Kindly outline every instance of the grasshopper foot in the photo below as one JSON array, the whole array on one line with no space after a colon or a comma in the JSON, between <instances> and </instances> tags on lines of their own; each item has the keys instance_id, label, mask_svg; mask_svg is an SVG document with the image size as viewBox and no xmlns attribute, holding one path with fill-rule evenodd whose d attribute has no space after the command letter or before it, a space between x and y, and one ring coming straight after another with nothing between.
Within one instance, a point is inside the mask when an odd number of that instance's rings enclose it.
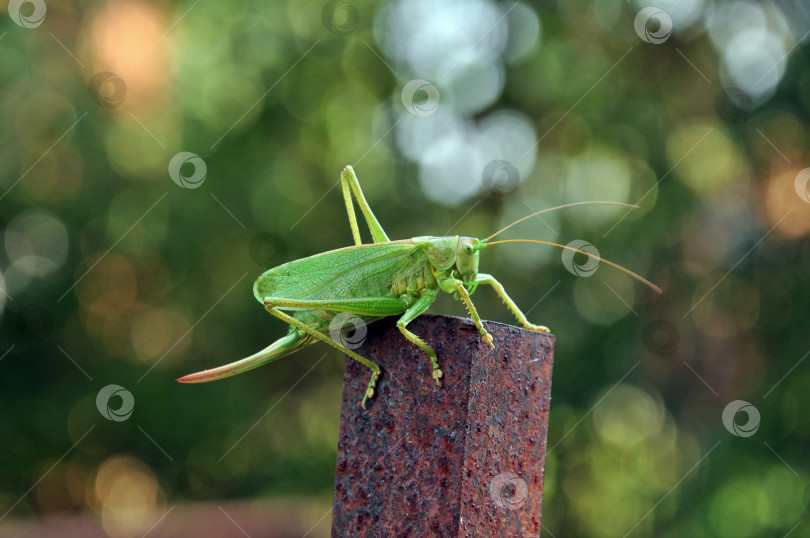
<instances>
[{"instance_id":1,"label":"grasshopper foot","mask_svg":"<svg viewBox=\"0 0 810 538\"><path fill-rule=\"evenodd\" d=\"M439 366L437 358L435 355L429 356L433 368L432 375L433 379L435 380L438 387L442 386L440 379L443 377L443 373Z\"/></svg>"},{"instance_id":2,"label":"grasshopper foot","mask_svg":"<svg viewBox=\"0 0 810 538\"><path fill-rule=\"evenodd\" d=\"M548 333L550 331L547 327L539 325L536 325L529 322L525 322L527 323L524 323L524 328L535 331Z\"/></svg>"},{"instance_id":3,"label":"grasshopper foot","mask_svg":"<svg viewBox=\"0 0 810 538\"><path fill-rule=\"evenodd\" d=\"M361 403L361 407L366 410L366 400L370 398L373 398L374 394L374 389L372 388L368 388Z\"/></svg>"},{"instance_id":4,"label":"grasshopper foot","mask_svg":"<svg viewBox=\"0 0 810 538\"><path fill-rule=\"evenodd\" d=\"M482 339L484 343L490 345L491 349L495 349L494 342L493 344L493 339L489 333L484 330L482 330Z\"/></svg>"},{"instance_id":5,"label":"grasshopper foot","mask_svg":"<svg viewBox=\"0 0 810 538\"><path fill-rule=\"evenodd\" d=\"M368 387L364 395L364 397L361 403L361 407L366 410L366 402L368 398L373 398L375 391L376 383L380 375L380 371L374 371L369 382Z\"/></svg>"}]
</instances>

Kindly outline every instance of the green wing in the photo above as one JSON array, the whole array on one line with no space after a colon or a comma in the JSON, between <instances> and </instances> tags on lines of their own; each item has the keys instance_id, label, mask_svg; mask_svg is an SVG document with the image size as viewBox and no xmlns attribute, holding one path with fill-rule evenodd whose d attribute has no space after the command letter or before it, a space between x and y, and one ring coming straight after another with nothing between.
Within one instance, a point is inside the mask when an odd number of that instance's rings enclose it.
<instances>
[{"instance_id":1,"label":"green wing","mask_svg":"<svg viewBox=\"0 0 810 538\"><path fill-rule=\"evenodd\" d=\"M258 301L264 303L264 299L268 297L297 300L336 301L387 296L391 284L398 279L413 274L427 262L424 251L409 240L354 246L330 251L287 263L269 270L262 274L254 284L254 294Z\"/></svg>"}]
</instances>

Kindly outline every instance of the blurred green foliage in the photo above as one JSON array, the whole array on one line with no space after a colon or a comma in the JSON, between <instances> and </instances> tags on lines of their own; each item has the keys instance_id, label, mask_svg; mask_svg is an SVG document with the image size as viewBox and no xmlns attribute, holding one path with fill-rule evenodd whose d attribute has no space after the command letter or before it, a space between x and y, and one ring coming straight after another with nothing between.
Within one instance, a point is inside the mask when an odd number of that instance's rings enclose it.
<instances>
[{"instance_id":1,"label":"blurred green foliage","mask_svg":"<svg viewBox=\"0 0 810 538\"><path fill-rule=\"evenodd\" d=\"M716 27L724 5L670 8L676 31L663 44L644 42L632 27L640 6L618 1L520 4L521 17L509 16L510 4L343 3L264 2L156 4L130 0L114 3L48 2L45 22L27 29L6 16L0 22L0 217L4 231L0 385L0 517L16 518L86 510L98 515L111 535L148 528L170 503L201 500L305 496L331 502L344 359L324 346L314 346L286 360L229 380L200 386L179 386L175 377L252 354L287 331L252 299L251 282L269 266L350 244L351 236L337 183L340 167L353 163L369 200L391 238L458 233L482 237L530 211L573 200L610 199L640 204L638 212L578 210L526 223L509 236L594 243L602 255L642 273L665 289L659 297L604 266L592 277L576 277L561 264L558 251L511 245L482 253L481 270L498 276L532 321L550 326L557 339L543 522L549 535L764 536L810 536L807 448L810 437L807 342L810 206L794 180L808 164L810 72L806 49L789 8L736 3L730 13L760 13L768 39L782 39L785 57L754 65L771 89L753 97L734 87L736 65L749 53L731 38L748 26ZM469 133L488 124L532 131L515 190L487 192L476 174L441 175L446 162L466 164L464 143L487 156ZM440 33L453 34L491 13L506 28L494 69L478 71L465 55L422 73L401 43L423 40L438 65L445 57ZM405 83L443 71L458 73L433 80L441 95L436 115L421 118L402 107ZM107 421L96 409L96 393L108 384L120 384L135 396L134 414L123 422ZM736 399L753 403L762 420L753 437L733 436L720 419L725 406ZM200 155L206 166L205 179L190 190L174 183L166 167L181 150ZM484 289L473 297L483 318L514 322L495 296ZM429 121L472 130L432 141L420 135ZM464 316L463 307L443 296L432 311ZM507 150L526 141L505 136ZM199 170L188 163L180 171L187 178ZM487 44L493 33L473 34Z\"/></svg>"}]
</instances>

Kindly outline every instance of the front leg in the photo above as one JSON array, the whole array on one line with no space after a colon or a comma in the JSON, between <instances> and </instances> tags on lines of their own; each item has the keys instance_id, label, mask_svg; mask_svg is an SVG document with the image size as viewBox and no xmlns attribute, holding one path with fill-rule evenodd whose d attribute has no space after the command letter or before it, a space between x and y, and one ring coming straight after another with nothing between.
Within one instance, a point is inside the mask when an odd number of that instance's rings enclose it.
<instances>
[{"instance_id":1,"label":"front leg","mask_svg":"<svg viewBox=\"0 0 810 538\"><path fill-rule=\"evenodd\" d=\"M461 299L465 304L472 320L482 335L483 342L489 345L494 349L494 344L492 338L482 325L481 320L466 288L462 281L452 277L449 277L439 281L439 285L442 290L449 293L456 292Z\"/></svg>"},{"instance_id":2,"label":"front leg","mask_svg":"<svg viewBox=\"0 0 810 538\"><path fill-rule=\"evenodd\" d=\"M541 332L550 332L548 328L544 326L532 324L508 295L503 287L495 278L488 274L479 273L476 280L480 284L486 284L491 285L496 292L501 298L524 328Z\"/></svg>"}]
</instances>

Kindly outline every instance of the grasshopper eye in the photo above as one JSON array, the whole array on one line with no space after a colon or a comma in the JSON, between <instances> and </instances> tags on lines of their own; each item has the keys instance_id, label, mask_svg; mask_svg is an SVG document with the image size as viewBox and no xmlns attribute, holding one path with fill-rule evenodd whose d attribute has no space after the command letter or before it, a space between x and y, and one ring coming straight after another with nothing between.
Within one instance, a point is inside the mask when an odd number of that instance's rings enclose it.
<instances>
[{"instance_id":1,"label":"grasshopper eye","mask_svg":"<svg viewBox=\"0 0 810 538\"><path fill-rule=\"evenodd\" d=\"M463 246L464 251L469 254L473 253L473 249L474 251L472 244L468 243L465 243Z\"/></svg>"}]
</instances>

